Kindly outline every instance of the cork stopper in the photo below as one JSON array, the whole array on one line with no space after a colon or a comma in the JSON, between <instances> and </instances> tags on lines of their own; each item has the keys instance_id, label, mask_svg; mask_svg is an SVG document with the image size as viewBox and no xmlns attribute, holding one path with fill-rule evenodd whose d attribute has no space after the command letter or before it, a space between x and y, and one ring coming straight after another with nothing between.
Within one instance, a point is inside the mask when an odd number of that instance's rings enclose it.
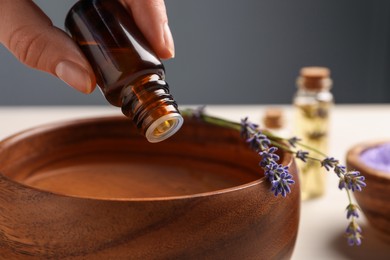
<instances>
[{"instance_id":1,"label":"cork stopper","mask_svg":"<svg viewBox=\"0 0 390 260\"><path fill-rule=\"evenodd\" d=\"M297 81L298 86L308 90L317 91L325 89L329 89L331 86L332 82L330 78L330 71L328 68L324 67L303 67L300 71L300 76Z\"/></svg>"},{"instance_id":2,"label":"cork stopper","mask_svg":"<svg viewBox=\"0 0 390 260\"><path fill-rule=\"evenodd\" d=\"M265 128L272 129L279 129L283 127L284 120L283 116L283 112L281 109L277 108L270 108L266 110L263 119L263 123Z\"/></svg>"}]
</instances>

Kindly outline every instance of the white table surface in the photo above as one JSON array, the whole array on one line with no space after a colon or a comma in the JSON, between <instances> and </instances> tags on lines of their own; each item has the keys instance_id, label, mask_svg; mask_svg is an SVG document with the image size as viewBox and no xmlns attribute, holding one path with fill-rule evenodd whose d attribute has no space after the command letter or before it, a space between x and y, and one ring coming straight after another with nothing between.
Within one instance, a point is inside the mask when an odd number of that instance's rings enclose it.
<instances>
[{"instance_id":1,"label":"white table surface","mask_svg":"<svg viewBox=\"0 0 390 260\"><path fill-rule=\"evenodd\" d=\"M320 198L302 203L300 225L297 242L292 259L296 260L317 259L327 259L331 260L346 259L390 259L390 244L385 243L378 239L374 231L368 226L363 216L360 221L364 234L363 245L359 247L349 247L346 242L343 233L348 223L345 214L345 208L347 204L347 199L344 193L337 188L337 178L330 174L328 180L328 187L326 195ZM332 115L330 150L329 155L334 156L344 163L347 150L352 146L360 142L375 139L390 139L390 105L337 105L334 109ZM106 115L121 115L120 109L108 106L97 107L93 106L77 107L0 107L0 139L25 129L43 124L64 120ZM238 121L247 115L254 122L259 122L264 111L268 106L208 106L206 111L210 114ZM285 111L288 127L291 123L291 106L277 106Z\"/></svg>"}]
</instances>

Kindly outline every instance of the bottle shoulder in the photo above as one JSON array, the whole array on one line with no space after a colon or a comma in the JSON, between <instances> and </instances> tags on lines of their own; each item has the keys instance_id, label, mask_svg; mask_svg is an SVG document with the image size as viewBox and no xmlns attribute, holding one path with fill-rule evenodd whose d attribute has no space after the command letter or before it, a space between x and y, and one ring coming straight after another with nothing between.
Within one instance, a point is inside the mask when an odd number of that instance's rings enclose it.
<instances>
[{"instance_id":1,"label":"bottle shoulder","mask_svg":"<svg viewBox=\"0 0 390 260\"><path fill-rule=\"evenodd\" d=\"M305 91L297 91L293 98L293 102L296 103L308 103L325 102L330 103L334 102L334 98L332 93L328 91L313 92Z\"/></svg>"}]
</instances>

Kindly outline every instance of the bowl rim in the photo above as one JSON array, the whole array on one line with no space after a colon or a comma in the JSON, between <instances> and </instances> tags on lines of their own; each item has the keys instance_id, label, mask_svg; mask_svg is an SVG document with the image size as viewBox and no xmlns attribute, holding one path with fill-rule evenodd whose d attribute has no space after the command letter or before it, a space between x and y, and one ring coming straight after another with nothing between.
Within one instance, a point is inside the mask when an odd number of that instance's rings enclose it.
<instances>
[{"instance_id":1,"label":"bowl rim","mask_svg":"<svg viewBox=\"0 0 390 260\"><path fill-rule=\"evenodd\" d=\"M266 182L266 176L262 176L256 180L235 186L227 188L211 191L184 195L156 197L138 198L111 198L87 196L70 195L42 189L19 182L0 172L0 178L4 179L13 184L39 193L48 194L61 197L84 200L119 202L136 202L159 201L164 201L181 200L199 198L212 196L235 192L258 185ZM51 131L71 125L86 124L99 121L99 122L121 120L129 120L126 118L121 116L111 115L105 115L101 116L94 116L82 118L60 120L55 122L46 123L42 124L22 130L0 140L0 151L5 147L21 140L26 135L36 135ZM293 166L294 162L294 158L290 152L284 152L283 161L279 162L282 164L289 167ZM270 190L269 192L273 197L274 195ZM298 173L293 177L298 178ZM271 185L269 187L271 190Z\"/></svg>"},{"instance_id":2,"label":"bowl rim","mask_svg":"<svg viewBox=\"0 0 390 260\"><path fill-rule=\"evenodd\" d=\"M381 139L383 140L379 140L367 141L359 143L350 148L347 153L347 162L352 166L364 171L364 173L369 174L375 176L379 178L384 178L390 181L390 172L388 172L376 169L371 167L364 163L361 159L361 154L369 149L370 149L389 143L390 145L390 141L385 139Z\"/></svg>"}]
</instances>

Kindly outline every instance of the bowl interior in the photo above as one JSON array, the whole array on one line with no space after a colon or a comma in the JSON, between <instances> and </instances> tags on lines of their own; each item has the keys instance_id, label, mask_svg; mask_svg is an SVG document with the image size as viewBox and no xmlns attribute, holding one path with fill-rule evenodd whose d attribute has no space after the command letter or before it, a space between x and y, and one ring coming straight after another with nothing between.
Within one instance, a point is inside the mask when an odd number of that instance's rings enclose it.
<instances>
[{"instance_id":1,"label":"bowl interior","mask_svg":"<svg viewBox=\"0 0 390 260\"><path fill-rule=\"evenodd\" d=\"M353 147L348 151L347 156L347 163L349 163L351 168L358 170L365 175L375 176L375 178L382 178L390 180L390 142L387 140L382 140L378 141L370 141L363 143L358 144Z\"/></svg>"},{"instance_id":2,"label":"bowl interior","mask_svg":"<svg viewBox=\"0 0 390 260\"><path fill-rule=\"evenodd\" d=\"M99 118L48 125L29 130L11 137L2 142L0 156L1 172L13 181L42 190L70 196L107 199L140 199L179 196L185 196L234 188L259 180L264 176L258 164L259 160L258 154L251 150L241 139L237 131L206 124L187 118L183 127L175 136L163 142L155 144L148 143L144 137L140 135L128 119L120 117Z\"/></svg>"}]
</instances>

